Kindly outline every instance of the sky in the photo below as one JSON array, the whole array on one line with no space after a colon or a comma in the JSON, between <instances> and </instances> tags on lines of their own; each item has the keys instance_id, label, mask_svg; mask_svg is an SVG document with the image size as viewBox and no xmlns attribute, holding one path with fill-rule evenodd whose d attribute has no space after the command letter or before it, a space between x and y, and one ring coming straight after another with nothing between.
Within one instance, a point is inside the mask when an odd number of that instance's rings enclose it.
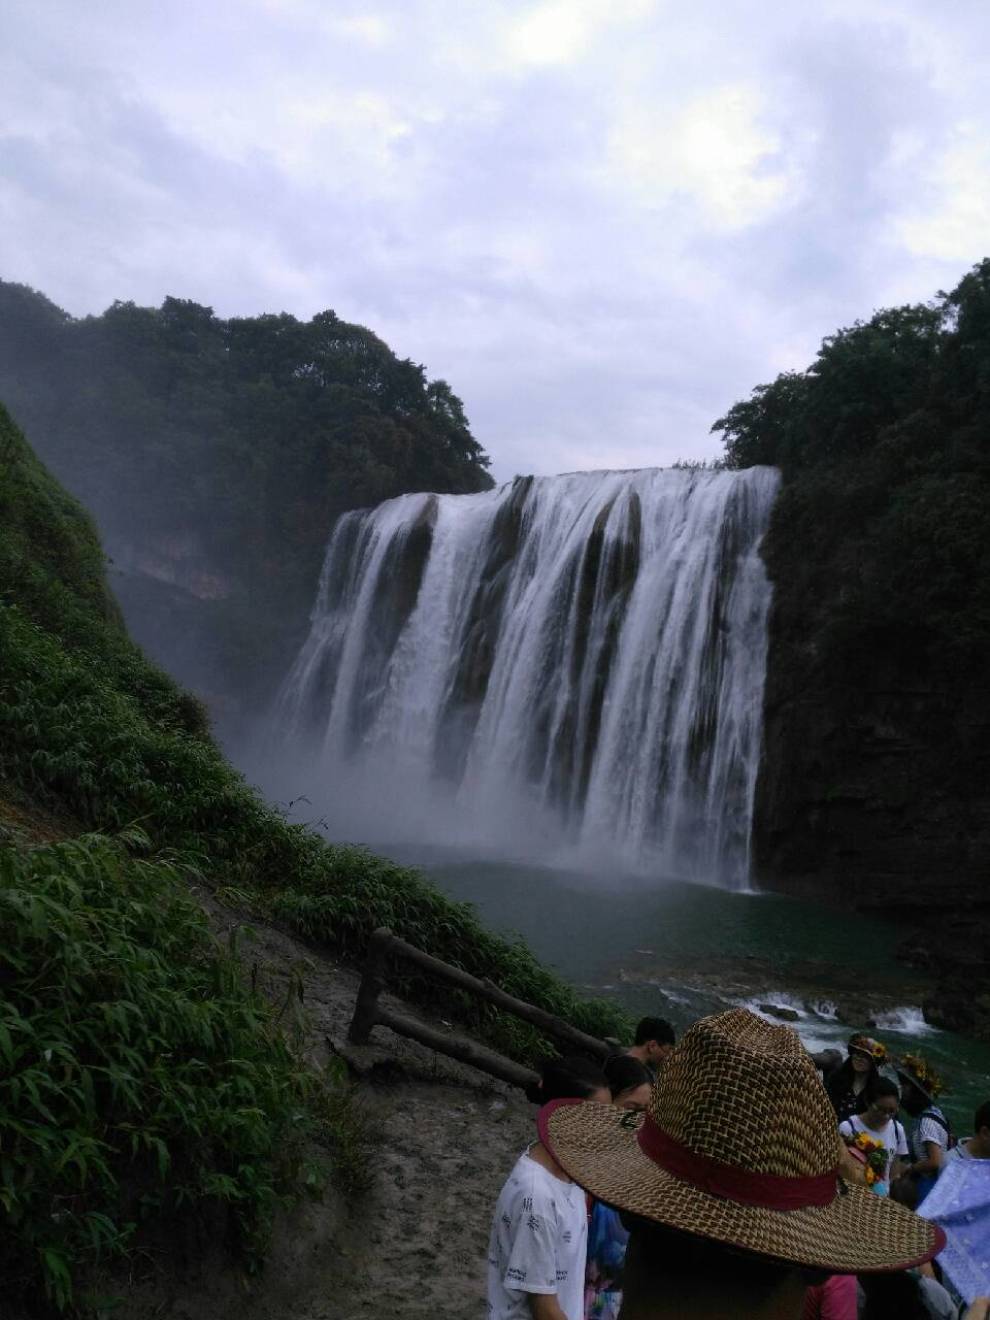
<instances>
[{"instance_id":1,"label":"sky","mask_svg":"<svg viewBox=\"0 0 990 1320\"><path fill-rule=\"evenodd\" d=\"M284 310L306 318L326 308L368 327L456 390L500 480L518 473L659 465L720 452L710 425L757 384L809 363L823 337L880 307L930 298L990 252L990 13L986 0L816 0L366 0L213 0L197 7L175 0L4 0L0 14L0 278L31 284L76 316L100 312L116 298L156 306L168 294L210 305L223 317Z\"/></svg>"}]
</instances>

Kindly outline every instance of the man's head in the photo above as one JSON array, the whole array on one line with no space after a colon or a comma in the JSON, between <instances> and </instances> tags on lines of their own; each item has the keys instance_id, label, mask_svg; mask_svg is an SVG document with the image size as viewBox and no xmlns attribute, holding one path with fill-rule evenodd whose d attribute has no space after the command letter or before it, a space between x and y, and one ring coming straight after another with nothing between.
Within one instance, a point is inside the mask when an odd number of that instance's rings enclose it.
<instances>
[{"instance_id":1,"label":"man's head","mask_svg":"<svg viewBox=\"0 0 990 1320\"><path fill-rule=\"evenodd\" d=\"M637 1025L634 1040L635 1057L649 1066L656 1067L662 1064L675 1045L676 1039L674 1029L667 1020L657 1017L644 1017Z\"/></svg>"},{"instance_id":2,"label":"man's head","mask_svg":"<svg viewBox=\"0 0 990 1320\"><path fill-rule=\"evenodd\" d=\"M973 1135L969 1143L970 1154L977 1158L990 1159L990 1101L987 1101L976 1110L974 1117Z\"/></svg>"},{"instance_id":3,"label":"man's head","mask_svg":"<svg viewBox=\"0 0 990 1320\"><path fill-rule=\"evenodd\" d=\"M873 1088L872 1100L862 1117L867 1126L877 1129L882 1127L897 1115L900 1102L900 1095L897 1085L885 1077L880 1077Z\"/></svg>"},{"instance_id":4,"label":"man's head","mask_svg":"<svg viewBox=\"0 0 990 1320\"><path fill-rule=\"evenodd\" d=\"M696 1320L725 1315L726 1282L731 1290L733 1316L742 1317L800 1317L806 1286L825 1277L789 1263L742 1251L697 1235L681 1232L625 1214L622 1221L631 1232L623 1268L624 1303L623 1320L649 1320L689 1315Z\"/></svg>"}]
</instances>

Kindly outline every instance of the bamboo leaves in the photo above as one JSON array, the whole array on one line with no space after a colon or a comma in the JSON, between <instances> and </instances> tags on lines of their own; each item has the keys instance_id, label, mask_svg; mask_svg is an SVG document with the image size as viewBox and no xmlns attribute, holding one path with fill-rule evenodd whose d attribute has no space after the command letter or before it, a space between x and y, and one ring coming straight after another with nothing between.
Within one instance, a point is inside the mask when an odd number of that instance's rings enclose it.
<instances>
[{"instance_id":1,"label":"bamboo leaves","mask_svg":"<svg viewBox=\"0 0 990 1320\"><path fill-rule=\"evenodd\" d=\"M247 989L231 956L214 942L175 862L133 859L120 841L90 835L64 844L0 854L0 1236L0 1268L24 1290L39 1284L57 1309L71 1306L77 1277L99 1261L127 1251L134 1226L122 1215L132 1187L146 1186L145 1204L156 1213L177 1202L211 1199L227 1204L246 1241L257 1249L284 1188L282 1168L301 1138L313 1129L318 1079L299 1067L266 1006Z\"/></svg>"}]
</instances>

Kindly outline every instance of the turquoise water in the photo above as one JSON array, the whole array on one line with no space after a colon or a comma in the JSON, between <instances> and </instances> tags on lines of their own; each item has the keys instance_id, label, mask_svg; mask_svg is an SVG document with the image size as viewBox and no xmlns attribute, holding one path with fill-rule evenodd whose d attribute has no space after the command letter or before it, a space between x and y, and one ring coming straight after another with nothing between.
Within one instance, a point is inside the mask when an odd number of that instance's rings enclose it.
<instances>
[{"instance_id":1,"label":"turquoise water","mask_svg":"<svg viewBox=\"0 0 990 1320\"><path fill-rule=\"evenodd\" d=\"M896 961L893 953L906 931L894 923L779 896L733 892L677 882L659 883L611 876L607 879L523 863L487 862L436 850L387 848L397 860L420 866L447 895L473 903L483 921L498 932L520 934L538 957L586 993L614 997L636 1015L652 1012L669 1018L680 1031L699 1016L736 1004L779 1006L798 1016L792 1023L811 1049L843 1044L854 1029L868 1029L894 1052L919 1051L933 1061L952 1087L942 1100L958 1133L969 1133L975 1106L990 1097L990 1046L928 1027L919 1010L929 981Z\"/></svg>"}]
</instances>

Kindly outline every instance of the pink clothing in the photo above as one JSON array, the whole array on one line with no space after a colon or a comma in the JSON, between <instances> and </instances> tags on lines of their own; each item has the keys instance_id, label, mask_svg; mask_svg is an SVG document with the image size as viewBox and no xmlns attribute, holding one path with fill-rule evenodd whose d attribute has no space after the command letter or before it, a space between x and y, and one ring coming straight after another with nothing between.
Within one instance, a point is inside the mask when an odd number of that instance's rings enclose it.
<instances>
[{"instance_id":1,"label":"pink clothing","mask_svg":"<svg viewBox=\"0 0 990 1320\"><path fill-rule=\"evenodd\" d=\"M807 1288L802 1316L802 1320L857 1320L857 1283L855 1275L832 1275L822 1284Z\"/></svg>"}]
</instances>

